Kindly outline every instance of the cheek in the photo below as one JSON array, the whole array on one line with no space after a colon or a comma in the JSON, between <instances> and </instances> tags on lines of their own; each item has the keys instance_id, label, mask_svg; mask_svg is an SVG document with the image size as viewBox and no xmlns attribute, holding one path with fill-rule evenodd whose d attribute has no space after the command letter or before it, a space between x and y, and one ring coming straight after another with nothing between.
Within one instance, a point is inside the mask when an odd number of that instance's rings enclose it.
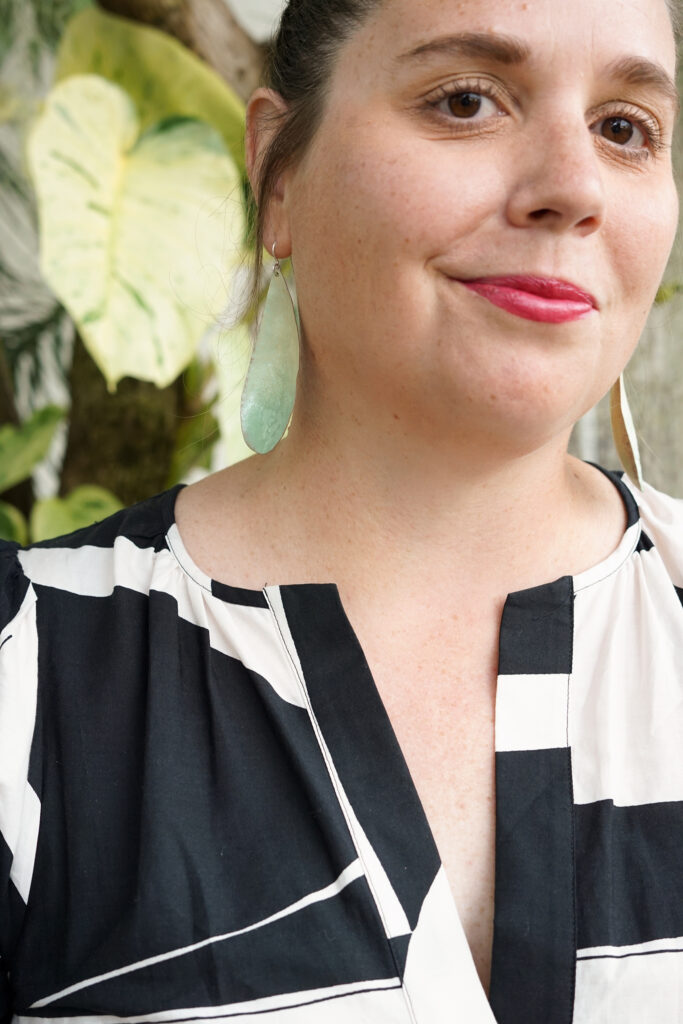
<instances>
[{"instance_id":1,"label":"cheek","mask_svg":"<svg viewBox=\"0 0 683 1024\"><path fill-rule=\"evenodd\" d=\"M482 229L489 219L499 215L505 193L501 173L487 152L475 158L461 146L456 154L453 145L411 138L403 140L380 130L366 130L358 137L347 138L346 144L326 145L319 150L325 159L311 164L300 191L306 200L297 213L301 250L313 253L311 262L321 273L330 251L346 276L371 278L377 287L383 278L424 267L425 261L456 249L466 254L467 240Z\"/></svg>"},{"instance_id":2,"label":"cheek","mask_svg":"<svg viewBox=\"0 0 683 1024\"><path fill-rule=\"evenodd\" d=\"M644 199L642 193L632 202L613 208L605 233L611 244L613 264L619 288L618 302L629 314L640 313L644 323L664 273L675 236L678 217L678 198L673 182L667 181L650 189L650 197Z\"/></svg>"}]
</instances>

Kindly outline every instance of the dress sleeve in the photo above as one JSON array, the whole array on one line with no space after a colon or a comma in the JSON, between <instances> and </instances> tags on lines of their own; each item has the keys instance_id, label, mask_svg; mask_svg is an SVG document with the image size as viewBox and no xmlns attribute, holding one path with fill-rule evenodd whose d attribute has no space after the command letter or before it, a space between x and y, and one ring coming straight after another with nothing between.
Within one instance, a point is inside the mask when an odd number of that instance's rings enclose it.
<instances>
[{"instance_id":1,"label":"dress sleeve","mask_svg":"<svg viewBox=\"0 0 683 1024\"><path fill-rule=\"evenodd\" d=\"M40 801L29 780L29 769L37 707L38 647L35 593L18 560L16 546L0 541L0 1024L10 1021L12 1016L10 972L12 955L22 924L32 877L40 816Z\"/></svg>"}]
</instances>

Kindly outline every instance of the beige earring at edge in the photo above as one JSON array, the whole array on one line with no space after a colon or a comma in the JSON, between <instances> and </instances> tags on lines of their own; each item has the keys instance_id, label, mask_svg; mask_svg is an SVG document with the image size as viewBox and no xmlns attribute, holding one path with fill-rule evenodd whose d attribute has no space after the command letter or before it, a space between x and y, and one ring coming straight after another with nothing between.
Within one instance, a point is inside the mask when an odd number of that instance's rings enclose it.
<instances>
[{"instance_id":1,"label":"beige earring at edge","mask_svg":"<svg viewBox=\"0 0 683 1024\"><path fill-rule=\"evenodd\" d=\"M624 385L623 375L621 375L612 387L610 398L610 411L612 431L616 450L623 467L630 479L642 490L643 482L641 462L636 432Z\"/></svg>"}]
</instances>

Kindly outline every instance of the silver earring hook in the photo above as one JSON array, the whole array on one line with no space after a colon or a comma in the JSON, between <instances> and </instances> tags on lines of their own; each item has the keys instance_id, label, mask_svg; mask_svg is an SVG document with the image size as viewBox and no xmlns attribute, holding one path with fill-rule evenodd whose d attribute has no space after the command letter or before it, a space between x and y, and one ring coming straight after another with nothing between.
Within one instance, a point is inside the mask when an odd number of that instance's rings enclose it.
<instances>
[{"instance_id":1,"label":"silver earring hook","mask_svg":"<svg viewBox=\"0 0 683 1024\"><path fill-rule=\"evenodd\" d=\"M280 262L276 255L277 242L275 241L272 248L272 256L275 262L275 266L273 272L275 277L281 273L281 269Z\"/></svg>"}]
</instances>

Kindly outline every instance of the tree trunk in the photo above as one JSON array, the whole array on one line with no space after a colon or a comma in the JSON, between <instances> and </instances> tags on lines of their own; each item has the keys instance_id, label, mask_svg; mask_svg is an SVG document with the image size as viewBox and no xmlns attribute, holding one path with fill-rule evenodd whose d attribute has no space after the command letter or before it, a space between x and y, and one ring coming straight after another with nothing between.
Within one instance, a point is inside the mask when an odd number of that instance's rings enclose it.
<instances>
[{"instance_id":1,"label":"tree trunk","mask_svg":"<svg viewBox=\"0 0 683 1024\"><path fill-rule=\"evenodd\" d=\"M10 424L16 426L20 425L20 420L15 406L12 377L6 358L2 342L0 340L0 426ZM33 503L33 494L32 483L29 478L1 494L1 500L16 506L27 518Z\"/></svg>"},{"instance_id":2,"label":"tree trunk","mask_svg":"<svg viewBox=\"0 0 683 1024\"><path fill-rule=\"evenodd\" d=\"M108 393L103 375L86 350L81 339L76 339L70 383L72 399L67 450L62 472L61 493L66 496L75 486L86 483L104 486L127 505L159 492L166 486L182 410L182 377L168 388L159 389L153 384L128 378L121 380L115 394Z\"/></svg>"}]
</instances>

